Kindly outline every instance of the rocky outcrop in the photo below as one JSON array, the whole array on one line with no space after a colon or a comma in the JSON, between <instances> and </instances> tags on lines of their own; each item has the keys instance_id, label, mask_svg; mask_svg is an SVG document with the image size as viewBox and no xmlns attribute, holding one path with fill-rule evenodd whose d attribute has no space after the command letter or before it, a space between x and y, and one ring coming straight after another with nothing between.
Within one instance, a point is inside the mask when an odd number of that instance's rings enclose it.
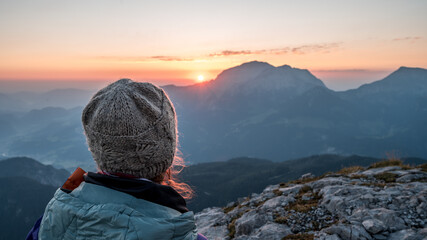
<instances>
[{"instance_id":1,"label":"rocky outcrop","mask_svg":"<svg viewBox=\"0 0 427 240\"><path fill-rule=\"evenodd\" d=\"M367 169L357 168L349 169L336 173L318 177L307 175L296 181L269 186L261 193L233 202L222 208L208 208L196 214L196 221L200 232L212 240L217 239L319 239L329 240L350 239L427 239L427 171L417 168L409 168L405 166L389 166L385 167Z\"/></svg>"}]
</instances>

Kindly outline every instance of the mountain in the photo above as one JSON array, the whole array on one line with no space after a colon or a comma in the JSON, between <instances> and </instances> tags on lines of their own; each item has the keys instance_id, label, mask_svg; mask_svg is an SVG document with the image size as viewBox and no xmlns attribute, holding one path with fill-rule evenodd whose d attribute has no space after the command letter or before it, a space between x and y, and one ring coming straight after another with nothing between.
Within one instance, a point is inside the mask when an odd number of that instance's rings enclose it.
<instances>
[{"instance_id":1,"label":"mountain","mask_svg":"<svg viewBox=\"0 0 427 240\"><path fill-rule=\"evenodd\" d=\"M231 111L236 107L251 107L258 106L260 101L276 101L278 105L285 100L301 94L313 88L319 87L326 88L322 81L313 76L309 71L290 67L287 65L276 67L264 62L253 61L225 70L221 73L212 81L181 87L170 85L163 87L182 111L191 110L195 110L204 112L209 110L214 111L216 110L220 111L225 108ZM182 109L179 107L188 104L193 104L192 108Z\"/></svg>"},{"instance_id":2,"label":"mountain","mask_svg":"<svg viewBox=\"0 0 427 240\"><path fill-rule=\"evenodd\" d=\"M0 203L2 207L0 222L2 229L0 233L0 239L24 239L38 218L42 215L47 204L52 197L57 188L50 185L45 185L26 177L0 177Z\"/></svg>"},{"instance_id":3,"label":"mountain","mask_svg":"<svg viewBox=\"0 0 427 240\"><path fill-rule=\"evenodd\" d=\"M25 157L16 157L0 160L0 177L23 177L31 179L41 184L48 185L55 187L60 187L67 179L70 174L69 172L63 169L57 169L49 165L45 165L33 159Z\"/></svg>"},{"instance_id":4,"label":"mountain","mask_svg":"<svg viewBox=\"0 0 427 240\"><path fill-rule=\"evenodd\" d=\"M251 240L260 239L282 240L301 239L337 240L344 239L388 239L392 240L413 239L427 239L427 206L425 198L427 194L427 165L417 168L413 168L403 165L397 161L386 161L372 165L368 168L356 167L345 168L335 173L331 173L318 177L306 174L296 181L284 182L266 187L262 192L231 202L222 208L217 207L205 209L195 215L196 223L199 232L203 234L209 239L231 239L240 240L247 239Z\"/></svg>"},{"instance_id":5,"label":"mountain","mask_svg":"<svg viewBox=\"0 0 427 240\"><path fill-rule=\"evenodd\" d=\"M175 104L178 114L181 150L188 161L194 163L224 160L240 156L249 156L277 161L302 157L315 154L329 153L350 155L355 154L379 157L384 157L387 152L396 152L404 156L427 157L427 142L422 139L427 138L427 128L422 126L427 119L427 69L402 67L384 79L353 90L338 92L329 89L308 71L287 66L275 67L267 63L259 62L250 62L224 71L214 80L185 87L168 86L165 88Z\"/></svg>"},{"instance_id":6,"label":"mountain","mask_svg":"<svg viewBox=\"0 0 427 240\"><path fill-rule=\"evenodd\" d=\"M419 68L400 67L400 68L382 80L374 82L369 84L365 84L356 89L345 91L360 98L372 96L376 94L380 94L383 95L387 93L396 96L409 94L417 96L424 96L427 92L427 88L426 81L425 77L427 73L427 69Z\"/></svg>"},{"instance_id":7,"label":"mountain","mask_svg":"<svg viewBox=\"0 0 427 240\"><path fill-rule=\"evenodd\" d=\"M275 67L263 62L249 62L222 72L215 80L186 87L175 87L169 86L165 88L175 104L177 109L180 132L182 132L181 145L183 152L191 153L188 159L195 162L216 161L244 155L263 157L278 160L276 150L282 147L280 141L287 141L283 137L287 130L283 128L277 129L276 124L268 121L275 119L281 122L283 114L287 115L293 111L296 102L299 97L312 91L329 91L322 82L306 70L297 69L286 65L279 67ZM269 151L273 148L272 154L262 156L259 151ZM314 150L306 154L315 154L320 152ZM271 135L270 130L276 133ZM282 129L285 133L281 134Z\"/></svg>"},{"instance_id":8,"label":"mountain","mask_svg":"<svg viewBox=\"0 0 427 240\"><path fill-rule=\"evenodd\" d=\"M325 87L322 81L313 76L310 72L285 65L279 67L275 67L265 62L252 61L226 70L219 74L215 80L205 84L207 87L212 89L211 95L215 95L218 97L227 97L231 95L236 95L240 96L258 94L281 92L285 91L289 94L300 94L316 86Z\"/></svg>"},{"instance_id":9,"label":"mountain","mask_svg":"<svg viewBox=\"0 0 427 240\"><path fill-rule=\"evenodd\" d=\"M357 89L341 92L341 97L350 101L359 103L361 105L369 105L371 108L376 110L369 113L382 116L384 119L389 118L393 118L399 122L404 121L404 119L410 119L422 116L424 117L427 110L427 69L402 67L382 80L363 85Z\"/></svg>"},{"instance_id":10,"label":"mountain","mask_svg":"<svg viewBox=\"0 0 427 240\"><path fill-rule=\"evenodd\" d=\"M248 196L253 193L262 191L268 185L275 184L281 181L288 181L297 179L300 176L308 172L318 176L330 172L337 171L344 167L355 166L355 165L365 167L382 160L376 158L357 156L321 155L315 155L310 157L280 162L274 162L262 159L248 158L237 158L222 162L203 163L189 166L181 172L180 177L182 180L192 186L195 191L195 197L188 202L189 209L198 212L205 208L215 206L223 206L235 199ZM406 164L414 166L427 163L426 159L406 158L401 160Z\"/></svg>"},{"instance_id":11,"label":"mountain","mask_svg":"<svg viewBox=\"0 0 427 240\"><path fill-rule=\"evenodd\" d=\"M57 188L63 184L69 175L68 171L56 169L51 166L47 166L40 163L33 159L23 157L18 158L13 158L5 159L0 161L0 204L2 207L0 211L1 216L0 223L2 230L0 233L0 239L24 239L35 222L43 213L46 205L53 195Z\"/></svg>"}]
</instances>

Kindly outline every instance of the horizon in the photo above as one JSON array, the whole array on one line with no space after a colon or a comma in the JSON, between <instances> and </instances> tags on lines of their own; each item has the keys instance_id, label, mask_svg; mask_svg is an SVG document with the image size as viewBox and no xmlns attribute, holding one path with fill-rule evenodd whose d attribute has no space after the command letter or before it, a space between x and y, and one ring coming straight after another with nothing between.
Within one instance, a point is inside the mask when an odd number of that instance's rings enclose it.
<instances>
[{"instance_id":1,"label":"horizon","mask_svg":"<svg viewBox=\"0 0 427 240\"><path fill-rule=\"evenodd\" d=\"M61 1L41 0L36 2L27 0L6 0L0 2L0 14L2 37L0 41L0 82L42 81L52 81L59 85L67 85L66 81L85 82L107 82L122 78L129 78L139 81L150 81L160 85L189 85L197 83L198 79L211 80L223 70L256 59L276 66L288 64L296 68L307 69L333 90L353 89L363 84L379 80L402 66L427 68L427 14L427 1L353 1L343 2L338 0L293 2L271 0L267 2L228 1L218 1L214 3L187 1L145 2L130 0L112 1Z\"/></svg>"},{"instance_id":2,"label":"horizon","mask_svg":"<svg viewBox=\"0 0 427 240\"><path fill-rule=\"evenodd\" d=\"M14 80L0 80L0 93L12 94L22 92L29 92L42 93L54 90L67 89L75 89L95 91L119 79L111 80L91 80L87 81L83 80L64 80L58 81L44 80L40 80L22 80L18 81ZM367 74L366 71L355 69L352 71L356 74L352 78L354 81L349 86L348 82L339 84L335 83L335 84L329 79L324 80L317 75L328 74L328 72L316 71L312 72L310 69L306 69L319 79L330 89L338 92L356 89L365 84L369 84L381 80L403 67L410 68L419 68L417 67L412 67L400 66L399 68L391 71L380 71L377 73L379 77L376 79L370 79L362 82L357 77L362 76ZM194 82L179 81L171 82L167 80L155 81L147 79L138 82L152 82L161 87L172 85L185 87L201 83L201 82ZM222 70L220 73L211 79L205 79L203 82L215 80L218 76L221 73L229 68ZM249 62L243 62L245 63L230 67L233 68ZM275 67L283 66L288 64L283 64ZM252 62L261 62L256 60L251 61ZM338 74L342 72L337 71ZM333 79L337 77L334 75ZM83 82L84 86L81 86Z\"/></svg>"}]
</instances>

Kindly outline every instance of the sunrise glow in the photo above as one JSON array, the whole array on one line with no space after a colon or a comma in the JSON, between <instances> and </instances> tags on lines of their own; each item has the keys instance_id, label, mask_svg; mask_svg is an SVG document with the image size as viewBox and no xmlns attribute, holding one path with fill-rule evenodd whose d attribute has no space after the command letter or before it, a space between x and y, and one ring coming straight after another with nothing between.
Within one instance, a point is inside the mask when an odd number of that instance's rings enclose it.
<instances>
[{"instance_id":1,"label":"sunrise glow","mask_svg":"<svg viewBox=\"0 0 427 240\"><path fill-rule=\"evenodd\" d=\"M218 0L214 4L204 1L170 1L166 3L139 1L108 1L100 3L81 1L29 1L24 4L15 0L0 1L0 16L2 36L0 40L0 81L40 80L61 81L65 80L110 81L125 77L140 81L151 81L160 85L167 84L186 85L213 79L223 70L253 60L268 62L275 66L287 65L309 70L328 84L358 81L351 86L378 79L402 66L427 68L427 1L411 1L411 3L384 0L353 3L335 0L315 1L263 1L244 4L244 11L239 11L242 7L240 2ZM194 72L204 72L199 76L194 77ZM216 17L221 11L221 18Z\"/></svg>"},{"instance_id":2,"label":"sunrise glow","mask_svg":"<svg viewBox=\"0 0 427 240\"><path fill-rule=\"evenodd\" d=\"M199 82L203 82L205 78L204 77L203 75L199 75L197 78L198 83Z\"/></svg>"}]
</instances>

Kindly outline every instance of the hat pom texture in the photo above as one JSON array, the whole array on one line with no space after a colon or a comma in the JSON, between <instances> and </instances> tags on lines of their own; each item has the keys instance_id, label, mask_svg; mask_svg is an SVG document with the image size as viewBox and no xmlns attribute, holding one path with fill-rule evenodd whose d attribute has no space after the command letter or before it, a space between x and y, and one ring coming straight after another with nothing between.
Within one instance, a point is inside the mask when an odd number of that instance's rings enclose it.
<instances>
[{"instance_id":1,"label":"hat pom texture","mask_svg":"<svg viewBox=\"0 0 427 240\"><path fill-rule=\"evenodd\" d=\"M134 82L129 79L121 79L98 91L89 102L82 113L82 122L90 151L100 170L112 173L121 173L143 178L152 179L164 173L172 164L175 154L177 142L177 124L175 111L173 105L165 92L160 88L150 83L144 83Z\"/></svg>"}]
</instances>

